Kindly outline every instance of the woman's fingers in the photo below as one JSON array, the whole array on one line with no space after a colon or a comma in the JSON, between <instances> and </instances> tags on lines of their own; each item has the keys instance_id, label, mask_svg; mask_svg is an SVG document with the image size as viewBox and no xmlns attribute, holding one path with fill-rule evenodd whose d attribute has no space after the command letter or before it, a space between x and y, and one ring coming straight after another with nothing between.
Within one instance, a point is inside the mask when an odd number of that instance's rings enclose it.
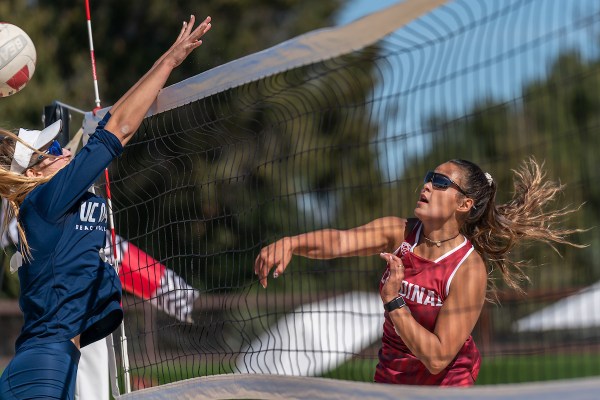
<instances>
[{"instance_id":1,"label":"woman's fingers","mask_svg":"<svg viewBox=\"0 0 600 400\"><path fill-rule=\"evenodd\" d=\"M402 261L399 257L391 253L383 252L381 254L380 252L380 257L392 266L400 267L404 268Z\"/></svg>"},{"instance_id":2,"label":"woman's fingers","mask_svg":"<svg viewBox=\"0 0 600 400\"><path fill-rule=\"evenodd\" d=\"M189 21L184 21L184 30L185 36L189 36L190 33L193 29L195 20L195 16L193 15L191 15L189 19Z\"/></svg>"},{"instance_id":3,"label":"woman's fingers","mask_svg":"<svg viewBox=\"0 0 600 400\"><path fill-rule=\"evenodd\" d=\"M182 27L178 36L175 42L176 43L180 41L184 36L185 32L187 28L187 22L185 21L183 21Z\"/></svg>"},{"instance_id":4,"label":"woman's fingers","mask_svg":"<svg viewBox=\"0 0 600 400\"><path fill-rule=\"evenodd\" d=\"M260 270L261 266L261 258L260 253L256 258L254 264L254 271L255 275L259 275Z\"/></svg>"},{"instance_id":5,"label":"woman's fingers","mask_svg":"<svg viewBox=\"0 0 600 400\"><path fill-rule=\"evenodd\" d=\"M267 280L269 269L266 263L261 258L258 263L258 269L257 273L260 282L264 289L267 285Z\"/></svg>"},{"instance_id":6,"label":"woman's fingers","mask_svg":"<svg viewBox=\"0 0 600 400\"><path fill-rule=\"evenodd\" d=\"M255 274L257 275L262 286L265 288L267 287L267 278L271 268L276 265L273 262L268 260L268 255L264 256L262 252L257 256L255 261L254 270Z\"/></svg>"},{"instance_id":7,"label":"woman's fingers","mask_svg":"<svg viewBox=\"0 0 600 400\"><path fill-rule=\"evenodd\" d=\"M260 278L265 277L267 276L269 272L270 267L269 269L267 262L263 258L259 256L257 272L257 274Z\"/></svg>"},{"instance_id":8,"label":"woman's fingers","mask_svg":"<svg viewBox=\"0 0 600 400\"><path fill-rule=\"evenodd\" d=\"M210 20L211 22L211 17L207 17L200 25L194 28L195 16L191 14L189 21L184 21L182 28L177 39L167 53L162 57L170 57L173 61L173 67L177 67L194 49L200 46L202 42L199 38L203 36L211 27Z\"/></svg>"},{"instance_id":9,"label":"woman's fingers","mask_svg":"<svg viewBox=\"0 0 600 400\"><path fill-rule=\"evenodd\" d=\"M210 22L212 17L206 17L204 21L203 20L201 24L194 28L195 19L195 15L191 15L189 21L183 21L183 25L181 29L177 39L174 43L178 43L184 40L191 39L195 42L207 32L209 31L212 26Z\"/></svg>"},{"instance_id":10,"label":"woman's fingers","mask_svg":"<svg viewBox=\"0 0 600 400\"><path fill-rule=\"evenodd\" d=\"M286 267L289 262L289 258L282 247L277 247L282 245L277 243L264 248L263 248L255 260L254 267L254 272L258 277L261 284L265 289L267 286L267 279L270 272L274 267L273 278L277 278L284 272Z\"/></svg>"},{"instance_id":11,"label":"woman's fingers","mask_svg":"<svg viewBox=\"0 0 600 400\"><path fill-rule=\"evenodd\" d=\"M398 280L400 281L404 279L404 266L401 259L397 256L393 254L383 252L385 253L380 253L380 257L387 262L390 272L389 277L393 277L394 280Z\"/></svg>"},{"instance_id":12,"label":"woman's fingers","mask_svg":"<svg viewBox=\"0 0 600 400\"><path fill-rule=\"evenodd\" d=\"M195 21L195 15L191 14L193 15L190 15L189 24L188 23L189 29L188 27L189 31L191 31L194 25Z\"/></svg>"},{"instance_id":13,"label":"woman's fingers","mask_svg":"<svg viewBox=\"0 0 600 400\"><path fill-rule=\"evenodd\" d=\"M210 22L211 22L211 17L209 16L210 17L206 17L204 21L192 31L191 30L192 26L190 23L189 30L190 28L189 35L195 40L197 40L210 30L212 26Z\"/></svg>"},{"instance_id":14,"label":"woman's fingers","mask_svg":"<svg viewBox=\"0 0 600 400\"><path fill-rule=\"evenodd\" d=\"M210 22L212 17L207 17L202 23L193 30L192 31L194 19L192 15L189 23L184 28L180 37L178 40L181 40L182 38L187 42L184 46L186 52L190 52L194 49L202 44L202 40L199 39L210 30L212 26Z\"/></svg>"},{"instance_id":15,"label":"woman's fingers","mask_svg":"<svg viewBox=\"0 0 600 400\"><path fill-rule=\"evenodd\" d=\"M386 252L380 253L380 257L388 263L389 273L384 281L381 293L382 299L385 302L389 301L393 298L398 296L404 277L404 266L401 259L397 256Z\"/></svg>"}]
</instances>

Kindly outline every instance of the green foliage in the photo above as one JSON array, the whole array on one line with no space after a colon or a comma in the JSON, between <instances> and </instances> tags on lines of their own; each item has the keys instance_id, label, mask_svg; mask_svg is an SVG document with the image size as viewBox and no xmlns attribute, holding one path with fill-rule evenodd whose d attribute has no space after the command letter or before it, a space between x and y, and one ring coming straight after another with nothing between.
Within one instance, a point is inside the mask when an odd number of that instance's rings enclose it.
<instances>
[{"instance_id":1,"label":"green foliage","mask_svg":"<svg viewBox=\"0 0 600 400\"><path fill-rule=\"evenodd\" d=\"M369 71L374 48L343 59L344 68L332 68L325 63L297 69L198 101L185 109L175 110L152 118L129 146L112 171L118 224L128 230L123 234L182 274L192 285L212 291L240 289L254 280L252 264L260 247L283 236L328 226L346 228L366 222L378 211L380 177L374 149L370 144L377 135L377 126L366 118L368 106L365 99L373 84L368 73L358 74L356 70ZM343 281L347 290L355 286L353 281L346 282L335 270L342 262L310 263L298 260L293 269L300 274L294 280L323 289ZM373 287L377 280L360 281ZM318 274L321 268L329 273ZM167 135L163 126L170 127ZM138 243L139 238L150 242Z\"/></svg>"},{"instance_id":2,"label":"green foliage","mask_svg":"<svg viewBox=\"0 0 600 400\"><path fill-rule=\"evenodd\" d=\"M248 154L257 150L267 159L271 150L263 147L267 140L256 141L258 128L275 122L277 117L262 109L245 109L243 104L230 99L229 110L216 110L214 114L205 115L205 125L193 128L202 132L217 133L221 136L193 149L178 137L164 138L167 142L161 153L140 151L134 142L127 150L134 160L123 168L117 166L127 178L114 178L118 231L200 287L229 287L238 278L223 265L239 265L241 276L249 277L257 243L253 242L266 224L268 234L297 231L298 226L282 225L282 215L297 212L295 202L282 201L273 207L261 201L282 195L276 182L282 172L270 167L257 167L248 175ZM99 88L103 107L112 104L131 86L172 43L182 23L192 12L200 19L207 15L213 17L213 27L199 50L173 73L168 83L174 83L245 55L256 52L308 31L330 25L332 14L340 5L340 0L210 0L203 2L201 9L190 9L190 2L153 0L142 2L90 1ZM95 106L84 2L46 0L32 1L21 0L0 3L0 15L11 15L9 21L23 28L31 37L36 46L38 58L35 76L22 92L1 100L0 125L10 128L21 127L40 128L43 107L56 99L82 109L91 109ZM289 143L306 144L295 137L298 129L307 130L299 120L294 127L288 127L277 152L289 150ZM320 172L312 176L306 184L331 185L337 177ZM232 111L240 113L228 126L220 125L218 113ZM169 151L170 147L198 151L198 159L190 161L188 156ZM184 176L172 173L175 167L196 171ZM148 212L127 208L136 202L153 211ZM340 137L332 136L318 146L329 146ZM183 184L185 188L160 197L165 191ZM308 159L294 161L290 168L298 168L297 162L306 163ZM197 270L207 270L206 276L197 277ZM201 182L194 188L181 182ZM209 150L211 144L221 146L222 150ZM151 164L153 168L139 167L145 163ZM263 206L255 208L257 198ZM231 255L241 248L241 255ZM146 233L151 233L150 237L139 238ZM313 153L310 163L319 154ZM172 117L179 122L181 115ZM327 117L330 121L334 110Z\"/></svg>"},{"instance_id":3,"label":"green foliage","mask_svg":"<svg viewBox=\"0 0 600 400\"><path fill-rule=\"evenodd\" d=\"M505 103L489 99L478 104L464 118L448 115L439 115L429 118L429 128L433 133L432 151L420 161L432 168L451 158L464 158L472 160L491 173L498 185L497 203L504 203L512 197L513 187L512 170L517 168L523 160L531 156L544 163L548 179L556 180L567 185L562 197L555 207L584 205L580 211L570 216L565 222L565 226L592 229L599 219L600 189L593 183L598 181L599 173L595 165L595 154L600 145L598 131L600 125L597 111L600 100L600 62L584 60L576 53L567 53L562 55L550 65L548 76L542 80L528 84L522 89L523 97L517 101ZM531 260L531 265L541 266L529 271L534 286L546 290L564 287L578 287L600 278L600 254L592 246L583 250L564 246L559 247L562 258L545 245L533 245L519 248L512 257ZM598 232L592 230L571 239L580 243L591 243L598 239Z\"/></svg>"},{"instance_id":4,"label":"green foliage","mask_svg":"<svg viewBox=\"0 0 600 400\"><path fill-rule=\"evenodd\" d=\"M59 36L51 32L53 27L59 29L65 21L56 17L55 13L49 10L34 6L28 5L28 1L22 0L0 1L0 14L2 20L18 26L24 30L31 38L36 48L37 56L36 70L30 82L22 91L9 97L0 99L0 127L11 130L21 127L40 128L42 124L41 118L44 106L49 104L56 99L67 99L69 90L62 82L60 71L60 64L55 60L61 60L67 64L73 61L71 57L60 53L58 48Z\"/></svg>"},{"instance_id":5,"label":"green foliage","mask_svg":"<svg viewBox=\"0 0 600 400\"><path fill-rule=\"evenodd\" d=\"M10 247L9 249L1 250L0 257L0 298L17 298L19 294L20 290L19 286L18 275L10 272L10 259L14 252Z\"/></svg>"},{"instance_id":6,"label":"green foliage","mask_svg":"<svg viewBox=\"0 0 600 400\"><path fill-rule=\"evenodd\" d=\"M150 68L152 64L174 41L184 20L194 13L198 19L210 15L213 19L213 28L205 38L203 47L173 72L168 84L174 83L245 55L259 51L305 32L330 25L332 13L340 6L340 0L207 0L198 5L182 0L173 1L153 0L142 1L90 0L90 8L100 96L103 106L111 105ZM11 128L25 126L33 128L41 127L42 108L56 100L87 110L94 108L94 92L87 31L85 3L66 0L12 0L0 2L0 15L4 21L12 23L24 29L33 40L37 51L36 71L30 83L21 93L1 99L0 126Z\"/></svg>"},{"instance_id":7,"label":"green foliage","mask_svg":"<svg viewBox=\"0 0 600 400\"><path fill-rule=\"evenodd\" d=\"M600 364L598 360L598 356L595 352L581 353L576 352L570 353L549 353L545 354L492 357L483 359L477 385L504 384L570 379L596 376L600 375Z\"/></svg>"},{"instance_id":8,"label":"green foliage","mask_svg":"<svg viewBox=\"0 0 600 400\"><path fill-rule=\"evenodd\" d=\"M598 356L595 352L585 353L555 353L528 355L493 357L483 357L480 372L476 384L483 385L508 384L580 378L600 375L600 364L598 360ZM327 378L352 380L357 381L372 382L378 359L356 358L343 364L323 376Z\"/></svg>"},{"instance_id":9,"label":"green foliage","mask_svg":"<svg viewBox=\"0 0 600 400\"><path fill-rule=\"evenodd\" d=\"M378 362L378 358L359 358L357 357L342 364L323 375L324 378L348 380L363 382L373 382L376 368Z\"/></svg>"}]
</instances>

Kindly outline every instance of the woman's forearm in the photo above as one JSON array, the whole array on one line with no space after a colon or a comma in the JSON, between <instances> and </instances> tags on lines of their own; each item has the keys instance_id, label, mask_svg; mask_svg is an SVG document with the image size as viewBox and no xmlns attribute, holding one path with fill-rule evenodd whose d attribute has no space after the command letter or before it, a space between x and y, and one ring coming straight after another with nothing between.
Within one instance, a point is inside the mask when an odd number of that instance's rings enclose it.
<instances>
[{"instance_id":1,"label":"woman's forearm","mask_svg":"<svg viewBox=\"0 0 600 400\"><path fill-rule=\"evenodd\" d=\"M444 351L442 344L439 337L426 329L415 320L406 306L402 308L395 310L389 314L391 320L397 333L408 348L425 366L432 374L438 374L449 364L456 354L451 354L451 351Z\"/></svg>"},{"instance_id":2,"label":"woman's forearm","mask_svg":"<svg viewBox=\"0 0 600 400\"><path fill-rule=\"evenodd\" d=\"M340 242L341 231L333 229L324 229L322 230L306 233L291 237L285 238L287 239L292 250L292 254L314 259L328 259L343 256L341 253Z\"/></svg>"},{"instance_id":3,"label":"woman's forearm","mask_svg":"<svg viewBox=\"0 0 600 400\"><path fill-rule=\"evenodd\" d=\"M142 121L172 72L173 66L169 64L167 60L163 59L160 63L154 67L136 84L134 88L125 95L111 110L111 118L107 124L106 129L116 135L124 146L139 127Z\"/></svg>"},{"instance_id":4,"label":"woman's forearm","mask_svg":"<svg viewBox=\"0 0 600 400\"><path fill-rule=\"evenodd\" d=\"M384 217L358 227L346 230L327 229L306 233L289 238L293 249L293 254L316 259L326 259L340 257L365 256L378 254L383 251L389 251L395 249L403 236L406 220L394 217Z\"/></svg>"},{"instance_id":5,"label":"woman's forearm","mask_svg":"<svg viewBox=\"0 0 600 400\"><path fill-rule=\"evenodd\" d=\"M283 273L294 255L315 259L330 259L334 258L376 254L388 248L394 247L402 236L406 220L394 217L384 217L359 227L347 230L325 229L302 234L290 237L285 237L261 249L254 263L254 269L263 287L267 288L267 277L272 268L276 268L272 276L276 277Z\"/></svg>"}]
</instances>

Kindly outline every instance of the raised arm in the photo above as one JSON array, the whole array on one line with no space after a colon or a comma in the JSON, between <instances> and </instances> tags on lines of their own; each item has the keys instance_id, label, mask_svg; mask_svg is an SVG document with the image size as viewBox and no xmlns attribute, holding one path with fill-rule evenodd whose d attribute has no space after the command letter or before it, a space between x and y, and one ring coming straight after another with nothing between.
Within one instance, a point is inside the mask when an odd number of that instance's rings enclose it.
<instances>
[{"instance_id":1,"label":"raised arm","mask_svg":"<svg viewBox=\"0 0 600 400\"><path fill-rule=\"evenodd\" d=\"M168 51L161 56L147 73L114 104L110 111L111 117L106 126L107 130L112 133L125 145L137 130L148 111L166 82L172 70L181 64L193 50L202 44L201 38L211 27L211 18L207 17L201 24L194 29L195 16L191 15L189 22L185 22L177 39Z\"/></svg>"},{"instance_id":2,"label":"raised arm","mask_svg":"<svg viewBox=\"0 0 600 400\"><path fill-rule=\"evenodd\" d=\"M293 255L298 255L315 259L328 259L342 257L372 255L385 251L392 251L400 245L404 237L406 220L395 217L384 217L372 221L365 225L347 230L324 229L290 237L285 237L263 248L255 260L254 271L258 276L263 287L267 288L267 276L272 268L276 267L273 274L275 278L284 272Z\"/></svg>"}]
</instances>

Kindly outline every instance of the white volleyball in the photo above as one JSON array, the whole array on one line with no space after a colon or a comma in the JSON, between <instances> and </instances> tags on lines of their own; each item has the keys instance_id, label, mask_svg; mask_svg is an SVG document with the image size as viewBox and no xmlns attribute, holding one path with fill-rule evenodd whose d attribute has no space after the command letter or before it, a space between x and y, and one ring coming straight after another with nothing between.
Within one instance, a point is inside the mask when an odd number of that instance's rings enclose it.
<instances>
[{"instance_id":1,"label":"white volleyball","mask_svg":"<svg viewBox=\"0 0 600 400\"><path fill-rule=\"evenodd\" d=\"M35 70L36 58L36 50L34 45L29 36L20 28L10 23L0 22L0 97L6 97L18 92L25 87L33 75Z\"/></svg>"}]
</instances>

